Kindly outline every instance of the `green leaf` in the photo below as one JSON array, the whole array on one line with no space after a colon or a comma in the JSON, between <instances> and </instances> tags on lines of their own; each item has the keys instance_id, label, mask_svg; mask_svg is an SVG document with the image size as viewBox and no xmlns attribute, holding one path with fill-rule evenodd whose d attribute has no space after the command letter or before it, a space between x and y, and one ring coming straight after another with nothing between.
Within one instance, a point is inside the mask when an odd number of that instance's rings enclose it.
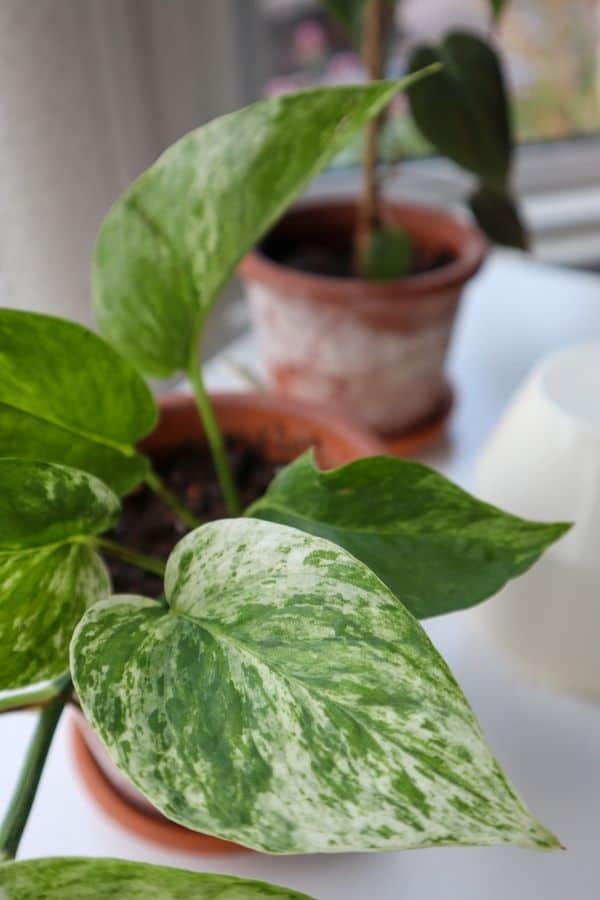
<instances>
[{"instance_id":1,"label":"green leaf","mask_svg":"<svg viewBox=\"0 0 600 900\"><path fill-rule=\"evenodd\" d=\"M110 595L110 583L102 559L85 541L113 525L119 513L119 499L101 482L88 474L52 464L18 459L0 459L0 710L49 698L61 692L68 677L68 649L74 627L89 604Z\"/></svg>"},{"instance_id":2,"label":"green leaf","mask_svg":"<svg viewBox=\"0 0 600 900\"><path fill-rule=\"evenodd\" d=\"M365 0L325 0L325 5L329 11L342 25L351 39L358 44L359 43L362 26L363 12L365 4Z\"/></svg>"},{"instance_id":3,"label":"green leaf","mask_svg":"<svg viewBox=\"0 0 600 900\"><path fill-rule=\"evenodd\" d=\"M85 713L117 765L166 816L191 828L275 854L408 848L441 844L514 844L544 848L556 846L556 839L531 817L491 755L466 700L419 624L367 567L338 546L295 529L251 519L229 519L202 526L181 540L168 561L165 582L166 605L138 596L117 596L89 608L75 632L71 648L71 672Z\"/></svg>"},{"instance_id":4,"label":"green leaf","mask_svg":"<svg viewBox=\"0 0 600 900\"><path fill-rule=\"evenodd\" d=\"M5 900L93 900L198 900L252 900L265 897L274 900L311 900L305 894L261 882L224 875L207 874L135 862L105 858L46 858L0 864L0 896Z\"/></svg>"},{"instance_id":5,"label":"green leaf","mask_svg":"<svg viewBox=\"0 0 600 900\"><path fill-rule=\"evenodd\" d=\"M505 8L508 4L508 0L489 0L493 18L496 22L499 20Z\"/></svg>"},{"instance_id":6,"label":"green leaf","mask_svg":"<svg viewBox=\"0 0 600 900\"><path fill-rule=\"evenodd\" d=\"M331 14L342 24L348 35L356 45L360 47L363 28L364 9L366 4L366 0L324 0L325 5ZM393 16L396 0L388 0L389 10L389 16L384 21L389 27L390 33L383 35L385 43L388 43L392 36L393 30Z\"/></svg>"},{"instance_id":7,"label":"green leaf","mask_svg":"<svg viewBox=\"0 0 600 900\"><path fill-rule=\"evenodd\" d=\"M409 65L411 71L436 62L443 64L443 68L432 76L408 87L408 95L413 116L424 137L443 155L497 187L505 187L509 174L513 145L509 105L500 62L494 47L482 38L466 31L450 32L440 46L420 45L411 54Z\"/></svg>"},{"instance_id":8,"label":"green leaf","mask_svg":"<svg viewBox=\"0 0 600 900\"><path fill-rule=\"evenodd\" d=\"M424 618L473 606L498 591L507 580L521 574L534 563L545 549L568 529L567 525L529 522L503 512L471 496L434 471L418 463L386 456L366 458L333 470L319 471L310 452L283 469L271 484L265 496L250 507L247 514L266 520L287 524L336 542L370 567L417 618Z\"/></svg>"},{"instance_id":9,"label":"green leaf","mask_svg":"<svg viewBox=\"0 0 600 900\"><path fill-rule=\"evenodd\" d=\"M498 244L525 250L529 250L529 240L527 230L521 218L515 202L508 192L482 185L469 197L469 205L479 225L489 239Z\"/></svg>"},{"instance_id":10,"label":"green leaf","mask_svg":"<svg viewBox=\"0 0 600 900\"><path fill-rule=\"evenodd\" d=\"M145 172L112 208L102 226L97 243L93 268L93 289L95 309L100 328L110 342L142 370L157 377L188 369L204 322L220 292L242 258L327 163L370 118L379 112L406 81L316 89L263 101L216 120L182 138Z\"/></svg>"},{"instance_id":11,"label":"green leaf","mask_svg":"<svg viewBox=\"0 0 600 900\"><path fill-rule=\"evenodd\" d=\"M364 268L364 277L371 280L390 280L402 278L409 274L411 268L413 256L413 249L411 237L407 231L396 228L387 227L381 229L374 234L368 248Z\"/></svg>"},{"instance_id":12,"label":"green leaf","mask_svg":"<svg viewBox=\"0 0 600 900\"><path fill-rule=\"evenodd\" d=\"M93 476L70 468L49 463L11 458L0 458L0 553L53 545L74 537L100 533L109 529L117 519L120 508L119 500L106 485Z\"/></svg>"},{"instance_id":13,"label":"green leaf","mask_svg":"<svg viewBox=\"0 0 600 900\"><path fill-rule=\"evenodd\" d=\"M0 451L2 455L42 459L71 466L95 474L120 493L128 491L144 478L148 464L144 457L135 452L133 444L151 430L156 420L156 406L150 391L137 371L98 336L79 325L56 317L0 308Z\"/></svg>"}]
</instances>

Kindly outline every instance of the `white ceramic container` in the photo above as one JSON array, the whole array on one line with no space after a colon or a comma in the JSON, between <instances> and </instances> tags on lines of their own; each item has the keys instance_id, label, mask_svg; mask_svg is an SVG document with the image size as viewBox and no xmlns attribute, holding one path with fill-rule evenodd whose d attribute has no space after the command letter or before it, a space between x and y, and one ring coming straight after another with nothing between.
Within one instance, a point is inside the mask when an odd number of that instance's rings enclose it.
<instances>
[{"instance_id":1,"label":"white ceramic container","mask_svg":"<svg viewBox=\"0 0 600 900\"><path fill-rule=\"evenodd\" d=\"M600 341L565 348L541 360L517 392L481 456L477 474L477 493L481 498L521 516L539 520L575 522L574 527L524 576L508 584L498 596L471 613L474 619L490 637L540 681L569 692L590 694L600 698Z\"/></svg>"}]
</instances>

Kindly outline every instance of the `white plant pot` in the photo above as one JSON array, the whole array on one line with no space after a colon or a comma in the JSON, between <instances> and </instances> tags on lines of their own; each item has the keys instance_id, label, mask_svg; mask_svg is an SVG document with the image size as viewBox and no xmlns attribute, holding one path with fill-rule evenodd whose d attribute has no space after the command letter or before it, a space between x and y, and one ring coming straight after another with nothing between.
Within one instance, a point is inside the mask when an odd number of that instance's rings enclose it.
<instances>
[{"instance_id":1,"label":"white plant pot","mask_svg":"<svg viewBox=\"0 0 600 900\"><path fill-rule=\"evenodd\" d=\"M545 358L522 384L481 456L477 474L477 492L483 499L523 517L540 520L575 522L574 527L524 576L508 584L497 597L473 611L472 617L499 646L510 654L538 680L566 691L600 696L600 341L566 348Z\"/></svg>"}]
</instances>

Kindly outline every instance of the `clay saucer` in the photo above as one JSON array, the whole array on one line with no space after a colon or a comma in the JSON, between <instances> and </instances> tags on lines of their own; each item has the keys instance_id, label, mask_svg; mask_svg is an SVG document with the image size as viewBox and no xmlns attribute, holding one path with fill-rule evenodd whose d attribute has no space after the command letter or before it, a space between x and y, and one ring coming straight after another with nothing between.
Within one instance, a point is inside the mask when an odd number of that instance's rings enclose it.
<instances>
[{"instance_id":1,"label":"clay saucer","mask_svg":"<svg viewBox=\"0 0 600 900\"><path fill-rule=\"evenodd\" d=\"M243 852L252 852L248 849L215 837L194 832L166 819L158 810L152 812L143 810L129 801L111 784L94 759L84 740L78 725L74 721L71 726L71 742L76 768L84 784L98 805L111 819L136 836L162 846L188 852L195 852L211 854L225 854Z\"/></svg>"},{"instance_id":2,"label":"clay saucer","mask_svg":"<svg viewBox=\"0 0 600 900\"><path fill-rule=\"evenodd\" d=\"M433 413L410 429L397 434L378 435L387 447L389 453L402 457L411 457L441 440L445 432L449 417L454 405L455 397L454 392L450 384L446 382L445 389L438 405Z\"/></svg>"}]
</instances>

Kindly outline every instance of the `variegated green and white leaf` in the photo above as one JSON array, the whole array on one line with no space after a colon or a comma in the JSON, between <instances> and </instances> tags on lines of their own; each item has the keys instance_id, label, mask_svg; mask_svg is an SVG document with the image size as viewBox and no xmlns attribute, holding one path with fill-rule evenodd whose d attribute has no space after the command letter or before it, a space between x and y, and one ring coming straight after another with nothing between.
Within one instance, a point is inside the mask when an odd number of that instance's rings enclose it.
<instances>
[{"instance_id":1,"label":"variegated green and white leaf","mask_svg":"<svg viewBox=\"0 0 600 900\"><path fill-rule=\"evenodd\" d=\"M4 900L75 900L165 900L254 900L260 898L275 900L311 900L307 895L285 888L230 876L199 873L129 861L101 858L45 858L0 864L0 897Z\"/></svg>"},{"instance_id":2,"label":"variegated green and white leaf","mask_svg":"<svg viewBox=\"0 0 600 900\"><path fill-rule=\"evenodd\" d=\"M110 211L101 228L96 247L93 269L94 305L100 328L110 342L146 373L161 377L189 368L202 326L225 283L232 275L237 264L299 194L361 127L381 110L394 94L410 83L406 80L314 89L261 101L241 110L219 118L183 137L134 183ZM422 73L413 73L410 82L420 79Z\"/></svg>"},{"instance_id":3,"label":"variegated green and white leaf","mask_svg":"<svg viewBox=\"0 0 600 900\"><path fill-rule=\"evenodd\" d=\"M89 604L110 595L110 583L103 562L86 540L110 527L118 515L119 501L110 489L96 478L85 473L52 464L19 459L0 459L0 710L48 698L60 692L68 676L68 647L74 627Z\"/></svg>"},{"instance_id":4,"label":"variegated green and white leaf","mask_svg":"<svg viewBox=\"0 0 600 900\"><path fill-rule=\"evenodd\" d=\"M33 459L42 459L84 470L102 479L119 493L127 492L144 478L148 467L146 459L134 450L134 444L151 430L156 420L156 406L148 387L137 371L101 338L79 325L56 317L8 309L0 309L0 455Z\"/></svg>"},{"instance_id":5,"label":"variegated green and white leaf","mask_svg":"<svg viewBox=\"0 0 600 900\"><path fill-rule=\"evenodd\" d=\"M110 488L98 479L84 472L52 463L11 458L0 458L0 553L51 546L68 539L93 534L98 534L109 529L117 519L120 508L119 500Z\"/></svg>"},{"instance_id":6,"label":"variegated green and white leaf","mask_svg":"<svg viewBox=\"0 0 600 900\"><path fill-rule=\"evenodd\" d=\"M166 816L186 826L273 853L392 849L444 844L511 844L545 848L556 847L556 839L530 815L492 756L466 700L419 624L366 566L335 544L291 528L251 519L233 519L202 526L179 543L167 565L164 604L137 596L116 596L89 609L76 630L71 647L71 671L85 713L118 766Z\"/></svg>"},{"instance_id":7,"label":"variegated green and white leaf","mask_svg":"<svg viewBox=\"0 0 600 900\"><path fill-rule=\"evenodd\" d=\"M473 606L501 589L507 580L523 573L542 553L570 527L563 523L541 523L524 520L474 498L435 471L415 462L387 456L369 457L329 471L319 470L310 451L282 470L274 480L264 496L249 508L247 515L289 525L334 541L368 565L416 617L425 618Z\"/></svg>"}]
</instances>

